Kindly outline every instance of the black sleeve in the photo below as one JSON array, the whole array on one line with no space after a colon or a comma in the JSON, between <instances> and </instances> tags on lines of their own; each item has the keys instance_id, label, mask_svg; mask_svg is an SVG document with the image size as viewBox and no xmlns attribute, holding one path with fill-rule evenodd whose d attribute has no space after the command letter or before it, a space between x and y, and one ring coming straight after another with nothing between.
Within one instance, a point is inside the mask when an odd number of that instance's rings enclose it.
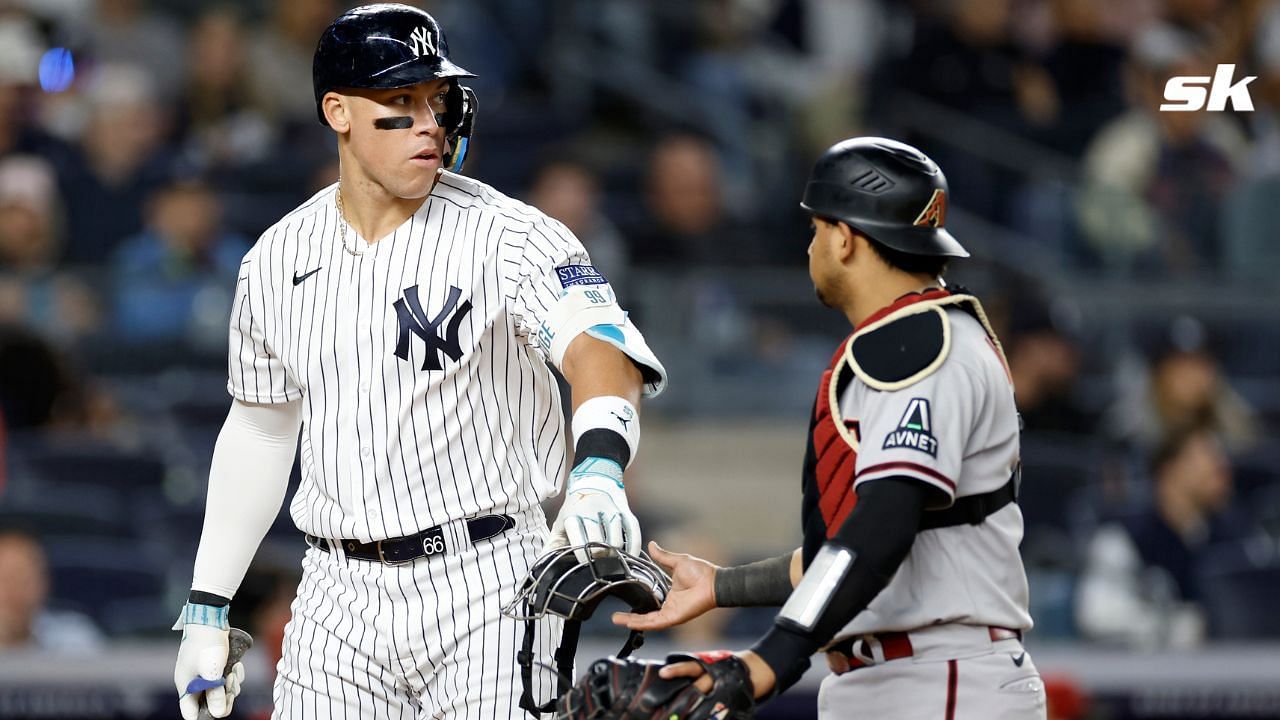
<instances>
[{"instance_id":1,"label":"black sleeve","mask_svg":"<svg viewBox=\"0 0 1280 720\"><path fill-rule=\"evenodd\" d=\"M774 671L778 679L777 693L792 685L808 667L808 659L817 649L831 641L835 634L868 605L888 583L911 549L930 495L931 487L920 481L903 475L866 482L859 487L857 504L830 542L847 547L854 553L853 563L811 632L803 632L783 618L776 620L773 628L752 648Z\"/></svg>"}]
</instances>

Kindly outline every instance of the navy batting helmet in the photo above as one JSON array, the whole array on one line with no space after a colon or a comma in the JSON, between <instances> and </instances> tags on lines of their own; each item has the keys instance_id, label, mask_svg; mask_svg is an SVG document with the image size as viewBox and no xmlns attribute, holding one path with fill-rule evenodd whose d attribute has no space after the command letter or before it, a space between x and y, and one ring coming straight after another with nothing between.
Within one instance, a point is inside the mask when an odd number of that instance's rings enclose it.
<instances>
[{"instance_id":1,"label":"navy batting helmet","mask_svg":"<svg viewBox=\"0 0 1280 720\"><path fill-rule=\"evenodd\" d=\"M815 215L844 222L861 233L892 249L909 254L939 256L967 257L969 253L944 227L948 198L947 181L939 166L918 149L897 141L875 137L861 137L845 140L827 149L815 164L805 189L801 206Z\"/></svg>"},{"instance_id":2,"label":"navy batting helmet","mask_svg":"<svg viewBox=\"0 0 1280 720\"><path fill-rule=\"evenodd\" d=\"M322 34L313 59L313 84L319 121L328 126L321 102L327 92L348 88L384 89L406 87L441 78L451 79L446 112L436 118L446 133L445 166L451 170L460 170L472 129L477 105L474 91L457 83L456 78L476 77L451 61L443 32L436 20L423 10L399 3L379 3L355 8L339 16Z\"/></svg>"}]
</instances>

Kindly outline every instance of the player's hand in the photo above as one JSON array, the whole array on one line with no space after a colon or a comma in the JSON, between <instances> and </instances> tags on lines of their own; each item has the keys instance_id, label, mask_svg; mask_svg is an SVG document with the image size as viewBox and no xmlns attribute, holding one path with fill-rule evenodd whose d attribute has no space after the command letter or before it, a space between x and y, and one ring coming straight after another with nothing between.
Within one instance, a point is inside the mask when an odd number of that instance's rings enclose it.
<instances>
[{"instance_id":1,"label":"player's hand","mask_svg":"<svg viewBox=\"0 0 1280 720\"><path fill-rule=\"evenodd\" d=\"M639 553L641 537L638 521L629 508L622 479L622 467L610 460L592 457L586 459L571 471L567 485L566 498L552 527L552 534L546 550L595 542L607 544L633 554ZM588 561L585 549L577 552L580 561Z\"/></svg>"},{"instance_id":2,"label":"player's hand","mask_svg":"<svg viewBox=\"0 0 1280 720\"><path fill-rule=\"evenodd\" d=\"M772 669L755 653L749 650L733 653L745 664L750 682L752 697L758 699L769 695L773 690L776 683L776 676ZM703 665L693 660L670 664L662 668L659 674L663 679L685 678L696 679L694 684L697 689L705 693L710 692L714 685L712 677L705 672ZM700 657L706 658L729 653L728 652L699 653Z\"/></svg>"},{"instance_id":3,"label":"player's hand","mask_svg":"<svg viewBox=\"0 0 1280 720\"><path fill-rule=\"evenodd\" d=\"M716 607L714 588L717 566L705 560L686 554L671 553L658 546L656 542L650 541L648 548L651 558L672 577L672 585L660 610L642 614L617 612L611 617L614 623L631 629L645 631L665 629L688 621Z\"/></svg>"},{"instance_id":4,"label":"player's hand","mask_svg":"<svg viewBox=\"0 0 1280 720\"><path fill-rule=\"evenodd\" d=\"M202 699L212 717L223 718L230 713L244 677L243 662L237 662L230 673L224 674L229 652L228 631L213 626L188 623L183 628L183 637L179 650L174 673L174 681L179 697L180 710L184 720L197 720Z\"/></svg>"}]
</instances>

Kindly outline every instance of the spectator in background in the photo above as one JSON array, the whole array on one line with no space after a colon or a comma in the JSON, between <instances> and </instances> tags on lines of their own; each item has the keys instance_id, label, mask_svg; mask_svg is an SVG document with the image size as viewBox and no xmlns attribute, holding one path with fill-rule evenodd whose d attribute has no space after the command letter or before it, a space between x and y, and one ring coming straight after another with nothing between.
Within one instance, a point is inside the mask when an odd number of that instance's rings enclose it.
<instances>
[{"instance_id":1,"label":"spectator in background","mask_svg":"<svg viewBox=\"0 0 1280 720\"><path fill-rule=\"evenodd\" d=\"M1047 4L1053 28L1054 38L1043 59L1045 69L1052 81L1051 105L1046 110L1046 125L1036 135L1049 146L1077 158L1082 153L1091 137L1107 122L1125 110L1122 76L1126 48L1138 25L1144 18L1133 10L1138 2L1116 3L1106 0L1050 0Z\"/></svg>"},{"instance_id":2,"label":"spectator in background","mask_svg":"<svg viewBox=\"0 0 1280 720\"><path fill-rule=\"evenodd\" d=\"M261 160L269 151L276 135L275 129L253 103L244 38L246 29L238 12L230 6L217 6L205 11L195 20L187 49L187 74L178 107L175 136L182 140L186 158L199 166L212 170L236 167Z\"/></svg>"},{"instance_id":3,"label":"spectator in background","mask_svg":"<svg viewBox=\"0 0 1280 720\"><path fill-rule=\"evenodd\" d=\"M148 202L147 230L125 242L114 255L112 267L115 287L115 323L117 335L128 342L166 341L201 349L220 348L224 343L226 320L231 308L231 292L241 260L250 245L245 239L222 230L218 198L202 180L192 177L178 177L155 192Z\"/></svg>"},{"instance_id":4,"label":"spectator in background","mask_svg":"<svg viewBox=\"0 0 1280 720\"><path fill-rule=\"evenodd\" d=\"M35 331L19 325L0 323L0 415L7 431L29 430L54 432L73 431L109 432L120 418L112 399L95 388L76 368L71 358L61 352Z\"/></svg>"},{"instance_id":5,"label":"spectator in background","mask_svg":"<svg viewBox=\"0 0 1280 720\"><path fill-rule=\"evenodd\" d=\"M91 19L83 26L88 35L91 55L99 62L133 65L146 68L154 74L160 96L167 101L176 97L184 70L184 29L171 19L157 13L141 0L96 0Z\"/></svg>"},{"instance_id":6,"label":"spectator in background","mask_svg":"<svg viewBox=\"0 0 1280 720\"><path fill-rule=\"evenodd\" d=\"M65 158L70 151L65 144L44 131L34 119L43 99L36 89L37 70L45 45L32 20L19 14L0 15L0 156L16 153L38 155L53 159Z\"/></svg>"},{"instance_id":7,"label":"spectator in background","mask_svg":"<svg viewBox=\"0 0 1280 720\"><path fill-rule=\"evenodd\" d=\"M269 4L271 21L260 25L250 36L249 59L254 71L249 75L256 104L274 121L287 124L316 124L316 105L312 82L312 62L317 39L339 11L335 0L276 0Z\"/></svg>"},{"instance_id":8,"label":"spectator in background","mask_svg":"<svg viewBox=\"0 0 1280 720\"><path fill-rule=\"evenodd\" d=\"M1077 398L1076 385L1080 375L1081 361L1071 309L1061 302L1056 305L1034 299L1025 298L1015 301L1004 343L1011 376L1016 390L1015 398L1026 434L1059 433L1082 437L1092 436L1097 428L1097 417Z\"/></svg>"},{"instance_id":9,"label":"spectator in background","mask_svg":"<svg viewBox=\"0 0 1280 720\"><path fill-rule=\"evenodd\" d=\"M1219 207L1241 171L1248 151L1247 142L1234 120L1223 112L1159 112L1165 81L1172 75L1214 75L1209 47L1192 35L1168 25L1155 25L1142 33L1131 48L1127 79L1130 110L1104 127L1090 143L1084 159L1085 186L1079 206L1079 221L1089 243L1106 264L1149 271L1190 274L1220 267Z\"/></svg>"},{"instance_id":10,"label":"spectator in background","mask_svg":"<svg viewBox=\"0 0 1280 720\"><path fill-rule=\"evenodd\" d=\"M87 90L89 116L75 160L59 169L67 211L67 238L64 263L102 264L124 239L138 232L142 226L142 204L159 182L163 165L161 140L167 108L156 97L153 81L147 70L137 66L121 65L102 65L95 71Z\"/></svg>"},{"instance_id":11,"label":"spectator in background","mask_svg":"<svg viewBox=\"0 0 1280 720\"><path fill-rule=\"evenodd\" d=\"M56 271L55 263L61 249L60 225L61 209L53 170L44 160L33 156L11 155L0 160L0 322L21 323L44 328L55 340L72 344L95 331L99 322L97 303L90 289L72 274Z\"/></svg>"},{"instance_id":12,"label":"spectator in background","mask_svg":"<svg viewBox=\"0 0 1280 720\"><path fill-rule=\"evenodd\" d=\"M1258 422L1255 411L1228 383L1210 349L1204 327L1196 320L1183 316L1174 320L1156 345L1145 382L1121 381L1117 401L1108 411L1106 420L1111 436L1125 445L1145 453L1152 451L1162 439L1177 428L1193 425L1205 425L1215 432L1229 451L1236 453L1250 449L1258 441Z\"/></svg>"},{"instance_id":13,"label":"spectator in background","mask_svg":"<svg viewBox=\"0 0 1280 720\"><path fill-rule=\"evenodd\" d=\"M675 134L660 140L650 155L645 191L647 218L630 236L634 238L633 255L637 265L673 265L682 264L739 263L758 259L755 241L741 228L736 227L725 211L719 154L711 143L695 135Z\"/></svg>"},{"instance_id":14,"label":"spectator in background","mask_svg":"<svg viewBox=\"0 0 1280 720\"><path fill-rule=\"evenodd\" d=\"M543 163L536 172L528 196L529 203L565 225L583 244L596 267L603 273L620 297L626 298L626 282L629 270L629 252L626 242L619 231L600 209L600 191L598 177L583 163L572 159L559 158Z\"/></svg>"},{"instance_id":15,"label":"spectator in background","mask_svg":"<svg viewBox=\"0 0 1280 720\"><path fill-rule=\"evenodd\" d=\"M1249 173L1252 178L1280 178L1280 2L1272 2L1265 6L1265 11L1261 13L1255 39L1255 52L1259 68L1254 73L1258 79L1249 85L1250 93L1255 105L1255 112L1246 115L1253 141L1253 150L1250 155Z\"/></svg>"},{"instance_id":16,"label":"spectator in background","mask_svg":"<svg viewBox=\"0 0 1280 720\"><path fill-rule=\"evenodd\" d=\"M78 613L51 610L46 605L50 588L49 570L43 550L34 538L22 531L0 529L0 652L29 649L57 652L87 654L103 652L105 643L102 634L89 618Z\"/></svg>"},{"instance_id":17,"label":"spectator in background","mask_svg":"<svg viewBox=\"0 0 1280 720\"><path fill-rule=\"evenodd\" d=\"M1199 644L1205 638L1205 624L1196 572L1212 550L1214 558L1224 557L1218 553L1246 553L1252 524L1225 513L1232 490L1231 467L1221 444L1210 428L1195 425L1170 432L1155 452L1151 462L1152 500L1147 506L1101 525L1089 544L1077 595L1077 623L1084 634L1093 639L1115 641L1147 649L1163 646L1181 649Z\"/></svg>"}]
</instances>

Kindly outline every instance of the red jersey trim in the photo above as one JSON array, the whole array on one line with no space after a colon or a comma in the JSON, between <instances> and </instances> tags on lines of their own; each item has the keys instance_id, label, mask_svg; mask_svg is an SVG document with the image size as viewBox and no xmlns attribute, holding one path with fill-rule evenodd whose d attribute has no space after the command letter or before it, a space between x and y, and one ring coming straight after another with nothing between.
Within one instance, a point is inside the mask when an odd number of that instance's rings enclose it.
<instances>
[{"instance_id":1,"label":"red jersey trim","mask_svg":"<svg viewBox=\"0 0 1280 720\"><path fill-rule=\"evenodd\" d=\"M950 291L943 289L929 289L922 292L915 292L909 293L899 298L889 305L873 313L855 327L856 332L896 311L913 304L928 300L944 298L951 295Z\"/></svg>"},{"instance_id":2,"label":"red jersey trim","mask_svg":"<svg viewBox=\"0 0 1280 720\"><path fill-rule=\"evenodd\" d=\"M855 480L867 474L892 470L908 470L919 473L942 482L954 492L956 488L956 483L944 475L929 467L906 461L893 461L870 466L856 473Z\"/></svg>"}]
</instances>

